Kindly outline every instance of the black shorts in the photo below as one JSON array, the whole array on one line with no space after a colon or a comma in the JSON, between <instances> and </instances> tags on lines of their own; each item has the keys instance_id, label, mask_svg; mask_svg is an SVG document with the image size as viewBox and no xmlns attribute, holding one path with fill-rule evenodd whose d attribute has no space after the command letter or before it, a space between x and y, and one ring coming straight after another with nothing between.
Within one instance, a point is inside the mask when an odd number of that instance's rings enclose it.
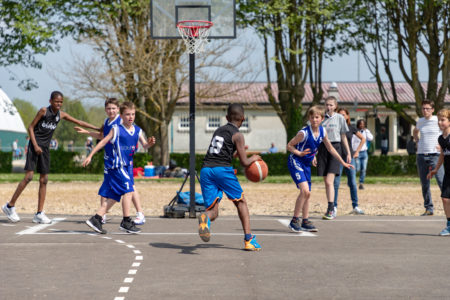
<instances>
[{"instance_id":1,"label":"black shorts","mask_svg":"<svg viewBox=\"0 0 450 300\"><path fill-rule=\"evenodd\" d=\"M445 198L450 199L450 176L446 174L445 173L442 185L441 196L443 198Z\"/></svg>"},{"instance_id":2,"label":"black shorts","mask_svg":"<svg viewBox=\"0 0 450 300\"><path fill-rule=\"evenodd\" d=\"M325 176L329 173L333 173L339 176L340 172L340 167L341 163L330 153L328 151L323 143L321 143L318 150L317 159L317 176ZM342 155L341 142L333 142L332 145L341 157Z\"/></svg>"},{"instance_id":3,"label":"black shorts","mask_svg":"<svg viewBox=\"0 0 450 300\"><path fill-rule=\"evenodd\" d=\"M46 147L40 146L43 152L39 155L35 152L34 148L31 143L30 143L28 148L25 167L24 168L25 171L35 171L36 167L37 168L37 172L41 174L48 174L50 169L50 158L49 147Z\"/></svg>"}]
</instances>

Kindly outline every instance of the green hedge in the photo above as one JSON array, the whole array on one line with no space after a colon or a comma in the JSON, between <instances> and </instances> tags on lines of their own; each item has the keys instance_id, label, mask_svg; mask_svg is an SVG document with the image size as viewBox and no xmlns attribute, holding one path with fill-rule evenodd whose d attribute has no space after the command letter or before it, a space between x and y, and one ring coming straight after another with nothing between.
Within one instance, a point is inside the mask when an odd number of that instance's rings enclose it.
<instances>
[{"instance_id":1,"label":"green hedge","mask_svg":"<svg viewBox=\"0 0 450 300\"><path fill-rule=\"evenodd\" d=\"M10 173L12 170L12 152L4 152L0 151L0 173Z\"/></svg>"},{"instance_id":2,"label":"green hedge","mask_svg":"<svg viewBox=\"0 0 450 300\"><path fill-rule=\"evenodd\" d=\"M417 175L415 156L375 156L371 155L368 160L367 175L372 176L411 175ZM95 154L90 164L86 169L77 163L75 157L80 154L76 152L68 152L61 150L50 150L51 162L50 173L80 173L101 174L103 171L103 150ZM269 170L269 175L290 175L287 166L288 153L275 153L273 154L261 154L263 160L268 164ZM0 152L0 172L5 173L11 172L12 168L12 156L11 152ZM177 165L183 168L189 169L189 153L171 153L170 158L176 161ZM137 167L144 167L148 162L152 161L152 156L147 153L136 153L134 157L134 165ZM200 170L201 166L203 162L204 154L196 154L196 170ZM243 169L236 157L232 163L233 167L237 169L239 174L243 174ZM316 170L312 166L312 174L316 175Z\"/></svg>"}]
</instances>

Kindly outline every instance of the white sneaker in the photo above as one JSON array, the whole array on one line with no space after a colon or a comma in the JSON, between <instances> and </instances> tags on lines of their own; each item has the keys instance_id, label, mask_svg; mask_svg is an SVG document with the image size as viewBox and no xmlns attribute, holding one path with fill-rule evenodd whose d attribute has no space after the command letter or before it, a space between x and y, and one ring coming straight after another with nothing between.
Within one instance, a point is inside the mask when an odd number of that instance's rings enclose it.
<instances>
[{"instance_id":1,"label":"white sneaker","mask_svg":"<svg viewBox=\"0 0 450 300\"><path fill-rule=\"evenodd\" d=\"M335 219L337 216L337 207L334 207L332 214L332 215Z\"/></svg>"},{"instance_id":2,"label":"white sneaker","mask_svg":"<svg viewBox=\"0 0 450 300\"><path fill-rule=\"evenodd\" d=\"M138 225L142 225L146 222L144 214L141 212L137 212L136 217L134 221L135 224Z\"/></svg>"},{"instance_id":3,"label":"white sneaker","mask_svg":"<svg viewBox=\"0 0 450 300\"><path fill-rule=\"evenodd\" d=\"M33 221L33 223L47 224L51 224L52 222L52 220L47 217L44 212L42 212L38 214L38 213L35 214L32 221Z\"/></svg>"},{"instance_id":4,"label":"white sneaker","mask_svg":"<svg viewBox=\"0 0 450 300\"><path fill-rule=\"evenodd\" d=\"M352 211L353 215L354 214L364 215L364 211L362 210L357 206L358 207L355 207Z\"/></svg>"},{"instance_id":5,"label":"white sneaker","mask_svg":"<svg viewBox=\"0 0 450 300\"><path fill-rule=\"evenodd\" d=\"M18 222L20 221L20 217L17 214L15 210L15 207L8 208L6 203L3 207L2 205L2 210L6 215L11 222Z\"/></svg>"},{"instance_id":6,"label":"white sneaker","mask_svg":"<svg viewBox=\"0 0 450 300\"><path fill-rule=\"evenodd\" d=\"M106 224L107 220L106 213L102 218L102 219L101 223L104 224Z\"/></svg>"}]
</instances>

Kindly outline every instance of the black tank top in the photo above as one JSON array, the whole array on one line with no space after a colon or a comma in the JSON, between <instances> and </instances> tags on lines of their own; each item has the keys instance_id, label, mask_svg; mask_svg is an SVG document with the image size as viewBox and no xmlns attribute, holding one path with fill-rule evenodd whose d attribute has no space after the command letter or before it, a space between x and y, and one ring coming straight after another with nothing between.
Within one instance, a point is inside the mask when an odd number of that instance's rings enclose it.
<instances>
[{"instance_id":1,"label":"black tank top","mask_svg":"<svg viewBox=\"0 0 450 300\"><path fill-rule=\"evenodd\" d=\"M215 167L222 166L226 167L231 165L233 157L233 153L237 150L232 140L232 136L240 130L234 125L229 123L219 128L214 132L211 142L204 159L202 167Z\"/></svg>"},{"instance_id":2,"label":"black tank top","mask_svg":"<svg viewBox=\"0 0 450 300\"><path fill-rule=\"evenodd\" d=\"M54 114L50 106L48 106L46 112L43 117L39 120L37 124L34 128L34 132L37 144L41 147L49 147L50 142L54 132L60 120L60 111Z\"/></svg>"}]
</instances>

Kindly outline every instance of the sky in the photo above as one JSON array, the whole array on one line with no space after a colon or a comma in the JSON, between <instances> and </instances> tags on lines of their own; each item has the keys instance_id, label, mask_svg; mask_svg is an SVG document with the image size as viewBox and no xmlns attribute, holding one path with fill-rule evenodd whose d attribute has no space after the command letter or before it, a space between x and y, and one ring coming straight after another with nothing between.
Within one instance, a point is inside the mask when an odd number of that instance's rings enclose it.
<instances>
[{"instance_id":1,"label":"sky","mask_svg":"<svg viewBox=\"0 0 450 300\"><path fill-rule=\"evenodd\" d=\"M74 54L86 56L96 55L90 47L85 45L77 44L68 37L60 42L61 51L54 53L49 53L44 56L38 56L38 60L42 62L42 69L25 68L21 66L11 66L7 68L0 68L0 88L4 90L11 100L17 98L25 100L30 102L37 107L47 106L50 93L55 90L60 90L63 94L70 95L70 87L62 86L54 79L50 76L50 72L55 73L51 68L62 68L72 63ZM359 71L358 70L358 53L352 52L351 54L340 57L338 56L334 57L332 61L328 60L324 63L323 74L323 81L328 82L339 81L354 82L359 80L365 82L373 80L363 58L360 56ZM10 74L8 70L20 78L32 78L37 82L39 87L30 91L23 91L17 86L19 82L10 80ZM256 35L252 33L245 33L237 38L246 39L250 39L256 43L257 47L253 54L253 59L263 61L263 48L261 43ZM82 99L84 103L88 103L101 106L103 100L89 101ZM265 74L263 71L257 79L257 81L266 81ZM396 80L404 81L399 72L395 73ZM421 73L422 81L426 78L424 73Z\"/></svg>"}]
</instances>

